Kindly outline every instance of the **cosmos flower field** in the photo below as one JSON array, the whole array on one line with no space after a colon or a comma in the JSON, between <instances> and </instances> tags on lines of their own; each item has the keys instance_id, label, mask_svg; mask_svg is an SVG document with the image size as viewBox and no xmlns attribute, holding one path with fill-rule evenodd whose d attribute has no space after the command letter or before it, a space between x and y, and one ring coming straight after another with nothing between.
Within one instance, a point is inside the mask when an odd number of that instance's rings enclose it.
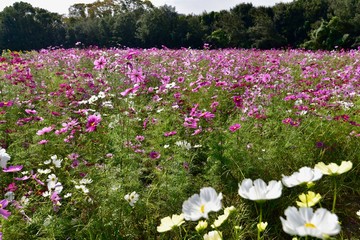
<instances>
[{"instance_id":1,"label":"cosmos flower field","mask_svg":"<svg viewBox=\"0 0 360 240\"><path fill-rule=\"evenodd\" d=\"M6 239L291 239L295 237L299 239L359 239L360 233L360 146L360 50L338 51L270 50L265 51L230 49L217 50L167 49L54 49L35 52L4 52L0 58L0 139L1 193L0 200L1 238ZM313 216L293 223L290 216ZM328 230L318 222L319 215L327 222Z\"/></svg>"}]
</instances>

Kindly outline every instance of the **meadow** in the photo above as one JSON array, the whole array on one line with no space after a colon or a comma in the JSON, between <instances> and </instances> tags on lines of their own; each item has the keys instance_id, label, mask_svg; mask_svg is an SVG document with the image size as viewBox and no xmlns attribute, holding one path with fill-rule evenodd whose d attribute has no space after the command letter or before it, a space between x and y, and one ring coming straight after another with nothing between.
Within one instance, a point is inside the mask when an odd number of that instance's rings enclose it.
<instances>
[{"instance_id":1,"label":"meadow","mask_svg":"<svg viewBox=\"0 0 360 240\"><path fill-rule=\"evenodd\" d=\"M54 48L39 51L21 52L4 51L0 59L0 165L2 169L0 180L0 211L2 239L218 239L328 239L359 239L360 233L360 84L360 50L336 51L208 49L98 49L62 49Z\"/></svg>"}]
</instances>

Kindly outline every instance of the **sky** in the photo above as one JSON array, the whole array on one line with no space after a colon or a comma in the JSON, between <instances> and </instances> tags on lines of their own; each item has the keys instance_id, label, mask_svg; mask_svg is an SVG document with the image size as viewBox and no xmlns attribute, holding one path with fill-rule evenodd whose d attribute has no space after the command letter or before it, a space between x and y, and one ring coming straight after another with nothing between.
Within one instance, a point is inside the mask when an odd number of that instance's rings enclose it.
<instances>
[{"instance_id":1,"label":"sky","mask_svg":"<svg viewBox=\"0 0 360 240\"><path fill-rule=\"evenodd\" d=\"M170 5L176 8L176 12L180 13L189 14L200 14L205 11L209 12L212 11L228 10L233 7L241 3L247 3L251 2L255 6L272 6L277 3L284 2L290 2L293 0L150 0L156 6L161 6L165 4ZM0 0L0 12L7 6L13 5L13 3L21 1L30 3L34 7L38 7L43 8L51 12L56 12L60 14L67 14L70 6L76 3L91 3L97 0Z\"/></svg>"}]
</instances>

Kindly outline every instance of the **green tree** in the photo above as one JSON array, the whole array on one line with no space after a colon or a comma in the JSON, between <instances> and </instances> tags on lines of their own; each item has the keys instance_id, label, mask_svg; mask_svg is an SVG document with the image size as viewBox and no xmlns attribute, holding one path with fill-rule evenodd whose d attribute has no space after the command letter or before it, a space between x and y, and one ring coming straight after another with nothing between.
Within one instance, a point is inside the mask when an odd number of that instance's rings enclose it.
<instances>
[{"instance_id":1,"label":"green tree","mask_svg":"<svg viewBox=\"0 0 360 240\"><path fill-rule=\"evenodd\" d=\"M281 36L276 30L275 25L273 21L273 12L271 8L265 7L260 7L252 10L253 19L254 25L248 29L249 36L252 41L252 47L262 49L278 48L283 47L286 43L286 39Z\"/></svg>"},{"instance_id":2,"label":"green tree","mask_svg":"<svg viewBox=\"0 0 360 240\"><path fill-rule=\"evenodd\" d=\"M33 8L30 4L22 2L16 2L11 6L7 7L1 12L0 23L1 34L0 37L0 44L4 50L4 48L15 50L24 50L39 49L51 46L59 45L64 42L65 36L65 30L61 20L61 16L55 13L51 13L43 9L37 8Z\"/></svg>"},{"instance_id":3,"label":"green tree","mask_svg":"<svg viewBox=\"0 0 360 240\"><path fill-rule=\"evenodd\" d=\"M158 8L154 8L147 12L142 15L138 23L138 26L136 36L144 45L146 47L160 47L165 44L168 47L174 47L175 37L175 31L178 21L178 15L175 10L175 8L167 5L165 5Z\"/></svg>"}]
</instances>

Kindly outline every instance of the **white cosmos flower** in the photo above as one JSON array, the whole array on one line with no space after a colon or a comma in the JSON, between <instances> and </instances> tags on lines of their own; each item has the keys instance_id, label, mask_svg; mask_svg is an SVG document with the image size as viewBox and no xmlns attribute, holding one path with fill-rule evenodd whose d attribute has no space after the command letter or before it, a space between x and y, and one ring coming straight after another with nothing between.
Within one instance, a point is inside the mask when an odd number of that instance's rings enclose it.
<instances>
[{"instance_id":1,"label":"white cosmos flower","mask_svg":"<svg viewBox=\"0 0 360 240\"><path fill-rule=\"evenodd\" d=\"M81 179L79 183L81 184L85 184L83 185L88 184L89 184L93 182L93 180L92 179L88 179L84 178L85 179Z\"/></svg>"},{"instance_id":2,"label":"white cosmos flower","mask_svg":"<svg viewBox=\"0 0 360 240\"><path fill-rule=\"evenodd\" d=\"M89 193L89 189L84 185L75 185L76 190L77 189L81 189L85 195L86 194Z\"/></svg>"},{"instance_id":3,"label":"white cosmos flower","mask_svg":"<svg viewBox=\"0 0 360 240\"><path fill-rule=\"evenodd\" d=\"M128 194L127 193L124 197L125 200L129 202L130 206L134 207L134 204L138 201L139 197L139 193L138 195L134 190L132 193Z\"/></svg>"},{"instance_id":4,"label":"white cosmos flower","mask_svg":"<svg viewBox=\"0 0 360 240\"><path fill-rule=\"evenodd\" d=\"M185 141L179 141L175 142L175 146L176 145L184 149L189 150L191 149L191 144L184 140Z\"/></svg>"},{"instance_id":5,"label":"white cosmos flower","mask_svg":"<svg viewBox=\"0 0 360 240\"><path fill-rule=\"evenodd\" d=\"M322 176L323 175L320 170L316 169L313 169L309 167L301 167L298 172L294 172L291 176L284 176L283 174L282 182L285 186L290 188L298 185L310 183L314 181L315 181L319 180Z\"/></svg>"},{"instance_id":6,"label":"white cosmos flower","mask_svg":"<svg viewBox=\"0 0 360 240\"><path fill-rule=\"evenodd\" d=\"M55 186L57 182L58 179L55 174L50 174L49 176L48 174L47 184L48 189L50 190L54 188L55 188Z\"/></svg>"},{"instance_id":7,"label":"white cosmos flower","mask_svg":"<svg viewBox=\"0 0 360 240\"><path fill-rule=\"evenodd\" d=\"M14 192L10 191L9 191L7 192L6 192L4 196L5 196L5 199L11 202L12 201L15 199L15 195Z\"/></svg>"},{"instance_id":8,"label":"white cosmos flower","mask_svg":"<svg viewBox=\"0 0 360 240\"><path fill-rule=\"evenodd\" d=\"M304 208L288 207L285 212L286 219L280 217L282 224L283 230L290 235L307 236L318 237L316 238L326 239L330 236L337 235L340 231L341 228L338 221L338 217L334 214L327 210L323 208L319 208L314 212L312 208Z\"/></svg>"},{"instance_id":9,"label":"white cosmos flower","mask_svg":"<svg viewBox=\"0 0 360 240\"><path fill-rule=\"evenodd\" d=\"M57 182L54 188L54 192L55 190L57 193L61 193L62 189L63 191L63 187L61 183L62 182Z\"/></svg>"},{"instance_id":10,"label":"white cosmos flower","mask_svg":"<svg viewBox=\"0 0 360 240\"><path fill-rule=\"evenodd\" d=\"M72 193L68 193L64 195L64 197L65 199L71 197L72 195Z\"/></svg>"},{"instance_id":11,"label":"white cosmos flower","mask_svg":"<svg viewBox=\"0 0 360 240\"><path fill-rule=\"evenodd\" d=\"M164 232L169 231L175 227L182 225L185 221L184 220L184 214L177 215L173 214L171 218L169 216L162 219L161 218L161 222L160 226L157 227L157 231L160 232Z\"/></svg>"},{"instance_id":12,"label":"white cosmos flower","mask_svg":"<svg viewBox=\"0 0 360 240\"><path fill-rule=\"evenodd\" d=\"M40 174L47 174L51 173L51 169L47 169L43 170L44 169L39 169L36 171Z\"/></svg>"},{"instance_id":13,"label":"white cosmos flower","mask_svg":"<svg viewBox=\"0 0 360 240\"><path fill-rule=\"evenodd\" d=\"M54 155L52 156L51 157L52 163L54 164L56 168L60 168L61 167L61 163L63 160L62 159L58 159L57 156L58 155Z\"/></svg>"},{"instance_id":14,"label":"white cosmos flower","mask_svg":"<svg viewBox=\"0 0 360 240\"><path fill-rule=\"evenodd\" d=\"M7 162L9 161L11 157L10 158L9 154L6 153L6 150L0 147L0 167L2 168L6 168Z\"/></svg>"},{"instance_id":15,"label":"white cosmos flower","mask_svg":"<svg viewBox=\"0 0 360 240\"><path fill-rule=\"evenodd\" d=\"M275 199L280 197L282 193L282 185L280 181L276 181L274 180L270 181L268 185L261 179L256 179L258 180L253 181L250 179L244 179L240 185L239 183L239 187L238 194L243 198L255 201L263 201L268 200Z\"/></svg>"},{"instance_id":16,"label":"white cosmos flower","mask_svg":"<svg viewBox=\"0 0 360 240\"><path fill-rule=\"evenodd\" d=\"M51 193L50 191L46 191L42 193L42 196L44 197L48 197L52 194Z\"/></svg>"},{"instance_id":17,"label":"white cosmos flower","mask_svg":"<svg viewBox=\"0 0 360 240\"><path fill-rule=\"evenodd\" d=\"M218 231L210 231L210 232L204 235L203 238L205 240L222 240L222 232Z\"/></svg>"},{"instance_id":18,"label":"white cosmos flower","mask_svg":"<svg viewBox=\"0 0 360 240\"><path fill-rule=\"evenodd\" d=\"M334 163L330 163L329 165L326 165L322 162L320 162L315 165L315 169L317 169L321 171L323 175L338 175L344 173L348 171L352 168L353 165L351 161L342 161L340 166Z\"/></svg>"},{"instance_id":19,"label":"white cosmos flower","mask_svg":"<svg viewBox=\"0 0 360 240\"><path fill-rule=\"evenodd\" d=\"M182 207L182 211L186 220L196 221L201 218L208 218L208 212L215 212L219 211L222 207L221 199L223 198L222 193L217 194L215 190L211 187L205 187L200 190L200 194L195 194L183 203Z\"/></svg>"}]
</instances>

